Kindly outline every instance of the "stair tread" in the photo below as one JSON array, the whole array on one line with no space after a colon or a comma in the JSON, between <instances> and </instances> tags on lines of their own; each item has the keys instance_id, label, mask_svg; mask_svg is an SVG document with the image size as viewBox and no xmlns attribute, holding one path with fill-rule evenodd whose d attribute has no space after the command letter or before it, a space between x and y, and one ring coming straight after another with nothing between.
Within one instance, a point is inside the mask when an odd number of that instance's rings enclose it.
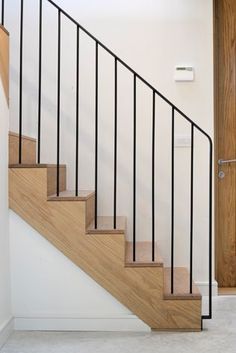
<instances>
[{"instance_id":1,"label":"stair tread","mask_svg":"<svg viewBox=\"0 0 236 353\"><path fill-rule=\"evenodd\" d=\"M126 242L125 257L125 266L128 267L162 267L163 265L163 261L159 254L158 253L157 244L155 244L155 261L152 261L152 242L144 241L140 242L136 242L136 261L133 261L133 242Z\"/></svg>"},{"instance_id":2,"label":"stair tread","mask_svg":"<svg viewBox=\"0 0 236 353\"><path fill-rule=\"evenodd\" d=\"M116 228L115 230L113 226L114 224L114 218L111 216L100 216L98 217L97 218L97 229L95 229L95 225L94 221L88 226L87 231L88 233L93 234L104 234L108 233L121 234L125 233L126 227L126 217L121 216L117 216L117 221Z\"/></svg>"},{"instance_id":3,"label":"stair tread","mask_svg":"<svg viewBox=\"0 0 236 353\"><path fill-rule=\"evenodd\" d=\"M53 168L57 167L57 164L25 164L21 163L23 164L11 164L10 163L9 168ZM65 168L66 166L66 164L60 164L60 168Z\"/></svg>"},{"instance_id":4,"label":"stair tread","mask_svg":"<svg viewBox=\"0 0 236 353\"><path fill-rule=\"evenodd\" d=\"M201 299L201 294L198 288L193 281L192 289L192 293L190 295L189 288L189 272L187 268L183 267L175 267L174 270L174 292L175 293L171 294L171 268L164 268L164 299Z\"/></svg>"},{"instance_id":5,"label":"stair tread","mask_svg":"<svg viewBox=\"0 0 236 353\"><path fill-rule=\"evenodd\" d=\"M85 201L89 199L90 197L94 195L94 191L85 190L81 190L78 192L78 196L75 196L75 191L71 190L67 190L60 192L59 196L56 195L56 194L48 196L48 201Z\"/></svg>"}]
</instances>

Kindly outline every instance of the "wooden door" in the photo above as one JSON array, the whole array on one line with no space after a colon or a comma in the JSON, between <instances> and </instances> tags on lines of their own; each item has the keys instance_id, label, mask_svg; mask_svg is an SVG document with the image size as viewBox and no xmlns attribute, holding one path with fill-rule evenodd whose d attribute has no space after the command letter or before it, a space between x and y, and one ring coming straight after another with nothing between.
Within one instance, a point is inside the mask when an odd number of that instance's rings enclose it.
<instances>
[{"instance_id":1,"label":"wooden door","mask_svg":"<svg viewBox=\"0 0 236 353\"><path fill-rule=\"evenodd\" d=\"M215 0L215 94L216 119L215 123L216 135L216 162L220 159L227 160L236 159L236 0ZM216 164L216 278L220 287L236 287L236 163L232 162L221 165Z\"/></svg>"}]
</instances>

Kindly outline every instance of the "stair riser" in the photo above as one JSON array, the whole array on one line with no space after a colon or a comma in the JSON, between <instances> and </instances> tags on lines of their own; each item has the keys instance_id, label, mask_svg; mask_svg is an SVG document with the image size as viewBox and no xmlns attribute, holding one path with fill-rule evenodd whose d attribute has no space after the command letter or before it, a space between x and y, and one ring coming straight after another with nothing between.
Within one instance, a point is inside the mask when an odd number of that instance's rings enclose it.
<instances>
[{"instance_id":1,"label":"stair riser","mask_svg":"<svg viewBox=\"0 0 236 353\"><path fill-rule=\"evenodd\" d=\"M57 193L57 168L56 166L54 167L55 166L47 168L47 196L53 195ZM60 191L65 191L66 189L66 168L67 167L63 166L59 168L59 183L60 187L59 188Z\"/></svg>"},{"instance_id":2,"label":"stair riser","mask_svg":"<svg viewBox=\"0 0 236 353\"><path fill-rule=\"evenodd\" d=\"M36 141L35 139L23 136L22 139L22 158L21 162L24 164L35 164L36 162ZM17 134L9 132L9 163L10 165L19 163L19 137Z\"/></svg>"}]
</instances>

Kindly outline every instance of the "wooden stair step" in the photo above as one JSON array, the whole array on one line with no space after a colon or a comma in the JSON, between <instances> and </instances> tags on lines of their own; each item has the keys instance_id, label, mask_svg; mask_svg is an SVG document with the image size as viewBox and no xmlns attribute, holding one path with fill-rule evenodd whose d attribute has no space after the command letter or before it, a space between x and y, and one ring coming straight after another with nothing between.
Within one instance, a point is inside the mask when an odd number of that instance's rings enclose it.
<instances>
[{"instance_id":1,"label":"wooden stair step","mask_svg":"<svg viewBox=\"0 0 236 353\"><path fill-rule=\"evenodd\" d=\"M97 229L95 229L95 225L94 221L89 225L87 229L87 233L92 234L121 234L125 233L126 229L126 217L118 216L117 217L116 229L114 229L114 218L111 216L101 216L97 217Z\"/></svg>"},{"instance_id":2,"label":"wooden stair step","mask_svg":"<svg viewBox=\"0 0 236 353\"><path fill-rule=\"evenodd\" d=\"M75 191L66 190L61 192L60 193L58 197L56 194L48 196L48 201L85 201L89 199L91 197L95 195L94 191L85 190L81 190L78 192L78 196L75 196Z\"/></svg>"},{"instance_id":3,"label":"wooden stair step","mask_svg":"<svg viewBox=\"0 0 236 353\"><path fill-rule=\"evenodd\" d=\"M57 188L57 164L25 164L21 163L23 164L15 164L9 165L10 170L11 169L25 169L32 170L32 174L34 169L35 173L37 169L46 169L47 175L47 196L54 195L55 195ZM66 165L61 163L60 168L60 192L62 192L66 190Z\"/></svg>"},{"instance_id":4,"label":"wooden stair step","mask_svg":"<svg viewBox=\"0 0 236 353\"><path fill-rule=\"evenodd\" d=\"M162 267L163 265L163 261L159 254L158 253L157 245L155 243L155 261L152 261L152 242L145 241L139 242L141 241L137 242L135 246L136 250L136 261L133 261L133 242L126 242L125 257L125 266L128 267Z\"/></svg>"},{"instance_id":5,"label":"wooden stair step","mask_svg":"<svg viewBox=\"0 0 236 353\"><path fill-rule=\"evenodd\" d=\"M200 300L201 298L201 294L198 288L193 281L192 288L192 293L190 293L190 278L188 269L183 267L175 267L174 270L174 292L175 293L171 294L171 268L164 268L164 299L171 299L175 300L177 299L181 300L188 299L193 299Z\"/></svg>"}]
</instances>

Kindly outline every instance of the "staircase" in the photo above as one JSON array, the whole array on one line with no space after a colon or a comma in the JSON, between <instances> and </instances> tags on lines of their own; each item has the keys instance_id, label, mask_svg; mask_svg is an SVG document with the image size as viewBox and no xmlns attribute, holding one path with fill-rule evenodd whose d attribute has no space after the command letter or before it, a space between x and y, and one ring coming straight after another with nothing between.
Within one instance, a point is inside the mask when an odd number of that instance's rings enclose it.
<instances>
[{"instance_id":1,"label":"staircase","mask_svg":"<svg viewBox=\"0 0 236 353\"><path fill-rule=\"evenodd\" d=\"M202 319L210 319L212 314L212 171L212 141L208 134L122 60L51 0L45 0L57 11L58 37L57 87L57 157L56 164L43 164L41 160L41 145L42 55L42 23L43 1L39 0L39 71L38 104L38 139L23 135L22 87L22 57L24 18L24 4L21 0L20 25L20 69L19 92L19 132L9 132L9 207L14 211L58 249L144 322L153 330L200 331L202 327ZM99 96L98 92L99 66L99 48L104 50L114 58L114 165L113 216L98 216L98 193L98 112ZM86 33L95 43L95 142L94 160L95 164L94 190L80 190L78 180L79 165L78 161L79 133L79 78L80 68L79 64L80 32ZM118 63L133 75L133 134L130 138L133 142L133 219L132 242L127 233L127 217L117 216L117 128L118 120L117 97ZM67 165L61 164L60 145L61 128L60 121L61 67L61 23L62 15L71 21L77 28L76 79L76 106L75 191L67 190ZM209 202L208 212L209 228L206 238L209 249L209 314L202 316L202 297L193 279L193 260L194 160L195 136L196 131L208 142L206 154L209 158L208 182ZM136 154L137 81L141 81L152 93L152 177L151 200L152 211L151 218L151 241L138 241L136 235ZM165 268L160 249L157 245L155 223L156 212L155 205L155 155L156 97L160 98L170 107L171 117L171 173L170 177L171 183L170 256L170 266ZM190 251L188 268L175 266L175 163L175 148L174 144L176 113L189 124L191 135L190 179L189 184L190 192L189 229ZM2 24L4 24L4 4L2 14Z\"/></svg>"},{"instance_id":2,"label":"staircase","mask_svg":"<svg viewBox=\"0 0 236 353\"><path fill-rule=\"evenodd\" d=\"M22 145L27 146L29 158L25 157L24 164L13 164L18 154L18 143L16 134L10 134L9 138L10 144L9 193L10 208L14 211L72 261L153 329L158 330L184 330L197 331L201 330L201 295L193 283L193 292L188 294L189 278L188 271L184 268L175 268L175 293L171 294L170 281L170 268L165 268L157 248L155 260L150 262L151 243L145 242L137 243L136 251L137 255L137 261L133 261L133 245L126 241L126 217L118 217L116 230L113 226L113 217L98 217L96 229L94 225L94 208L95 196L94 191L79 191L78 196L66 190L66 166L60 165L61 172L60 197L56 196L56 185L55 180L57 165L36 165L36 141L24 136L22 140ZM32 161L32 156L35 156L35 162Z\"/></svg>"}]
</instances>

